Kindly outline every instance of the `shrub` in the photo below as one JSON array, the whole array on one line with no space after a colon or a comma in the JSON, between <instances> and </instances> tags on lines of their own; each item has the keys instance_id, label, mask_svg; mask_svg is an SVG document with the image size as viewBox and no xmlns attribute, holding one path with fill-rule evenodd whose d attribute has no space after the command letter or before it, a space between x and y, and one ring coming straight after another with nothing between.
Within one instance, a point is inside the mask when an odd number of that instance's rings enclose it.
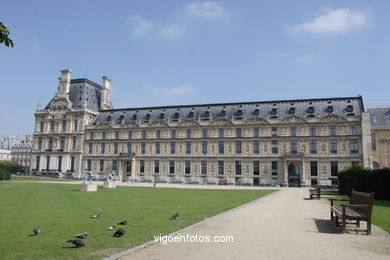
<instances>
[{"instance_id":1,"label":"shrub","mask_svg":"<svg viewBox=\"0 0 390 260\"><path fill-rule=\"evenodd\" d=\"M22 166L17 163L10 161L2 161L4 162L0 162L0 167L1 169L5 169L6 171L11 173L24 172L24 170Z\"/></svg>"}]
</instances>

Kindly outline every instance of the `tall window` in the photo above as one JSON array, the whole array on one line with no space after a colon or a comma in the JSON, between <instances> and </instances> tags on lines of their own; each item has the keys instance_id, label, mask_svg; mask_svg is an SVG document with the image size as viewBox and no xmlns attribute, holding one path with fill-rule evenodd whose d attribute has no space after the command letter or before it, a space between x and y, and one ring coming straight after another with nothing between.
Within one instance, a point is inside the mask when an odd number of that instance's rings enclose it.
<instances>
[{"instance_id":1,"label":"tall window","mask_svg":"<svg viewBox=\"0 0 390 260\"><path fill-rule=\"evenodd\" d=\"M63 120L62 123L62 131L65 132L66 132L67 121L65 120Z\"/></svg>"},{"instance_id":2,"label":"tall window","mask_svg":"<svg viewBox=\"0 0 390 260\"><path fill-rule=\"evenodd\" d=\"M358 153L358 141L357 139L353 139L351 140L350 141L350 149L351 153Z\"/></svg>"},{"instance_id":3,"label":"tall window","mask_svg":"<svg viewBox=\"0 0 390 260\"><path fill-rule=\"evenodd\" d=\"M296 127L290 127L290 135L292 136L296 136L297 132L297 131Z\"/></svg>"},{"instance_id":4,"label":"tall window","mask_svg":"<svg viewBox=\"0 0 390 260\"><path fill-rule=\"evenodd\" d=\"M160 139L161 137L161 130L156 130L156 138Z\"/></svg>"},{"instance_id":5,"label":"tall window","mask_svg":"<svg viewBox=\"0 0 390 260\"><path fill-rule=\"evenodd\" d=\"M74 131L77 131L78 129L78 120L74 120Z\"/></svg>"},{"instance_id":6,"label":"tall window","mask_svg":"<svg viewBox=\"0 0 390 260\"><path fill-rule=\"evenodd\" d=\"M219 130L219 138L223 138L224 136L224 130L225 129L221 128Z\"/></svg>"},{"instance_id":7,"label":"tall window","mask_svg":"<svg viewBox=\"0 0 390 260\"><path fill-rule=\"evenodd\" d=\"M310 170L311 176L318 176L318 165L317 161L311 161L310 164Z\"/></svg>"},{"instance_id":8,"label":"tall window","mask_svg":"<svg viewBox=\"0 0 390 260\"><path fill-rule=\"evenodd\" d=\"M330 134L331 136L335 136L337 134L336 131L336 126L333 125L329 127Z\"/></svg>"},{"instance_id":9,"label":"tall window","mask_svg":"<svg viewBox=\"0 0 390 260\"><path fill-rule=\"evenodd\" d=\"M155 145L155 152L156 154L160 154L160 142L156 142Z\"/></svg>"},{"instance_id":10,"label":"tall window","mask_svg":"<svg viewBox=\"0 0 390 260\"><path fill-rule=\"evenodd\" d=\"M207 154L207 150L208 142L206 141L202 141L202 154Z\"/></svg>"},{"instance_id":11,"label":"tall window","mask_svg":"<svg viewBox=\"0 0 390 260\"><path fill-rule=\"evenodd\" d=\"M176 138L176 130L171 130L171 138Z\"/></svg>"},{"instance_id":12,"label":"tall window","mask_svg":"<svg viewBox=\"0 0 390 260\"><path fill-rule=\"evenodd\" d=\"M49 145L48 149L51 151L53 148L53 138L51 137L49 137Z\"/></svg>"},{"instance_id":13,"label":"tall window","mask_svg":"<svg viewBox=\"0 0 390 260\"><path fill-rule=\"evenodd\" d=\"M141 142L141 154L145 154L146 152L146 142Z\"/></svg>"},{"instance_id":14,"label":"tall window","mask_svg":"<svg viewBox=\"0 0 390 260\"><path fill-rule=\"evenodd\" d=\"M218 146L219 154L224 154L224 141L220 141Z\"/></svg>"},{"instance_id":15,"label":"tall window","mask_svg":"<svg viewBox=\"0 0 390 260\"><path fill-rule=\"evenodd\" d=\"M169 163L169 172L170 174L174 174L175 170L175 164L174 160L170 160Z\"/></svg>"},{"instance_id":16,"label":"tall window","mask_svg":"<svg viewBox=\"0 0 390 260\"><path fill-rule=\"evenodd\" d=\"M131 153L132 151L132 143L131 142L127 142L127 153Z\"/></svg>"},{"instance_id":17,"label":"tall window","mask_svg":"<svg viewBox=\"0 0 390 260\"><path fill-rule=\"evenodd\" d=\"M50 156L47 156L46 159L46 170L49 170L50 168Z\"/></svg>"},{"instance_id":18,"label":"tall window","mask_svg":"<svg viewBox=\"0 0 390 260\"><path fill-rule=\"evenodd\" d=\"M50 131L53 132L55 131L55 122L54 121L50 121Z\"/></svg>"},{"instance_id":19,"label":"tall window","mask_svg":"<svg viewBox=\"0 0 390 260\"><path fill-rule=\"evenodd\" d=\"M92 170L92 162L89 158L87 161L87 170L90 171Z\"/></svg>"},{"instance_id":20,"label":"tall window","mask_svg":"<svg viewBox=\"0 0 390 260\"><path fill-rule=\"evenodd\" d=\"M338 162L336 161L331 161L331 176L337 176L338 172Z\"/></svg>"},{"instance_id":21,"label":"tall window","mask_svg":"<svg viewBox=\"0 0 390 260\"><path fill-rule=\"evenodd\" d=\"M102 139L106 139L106 132L103 131L102 134Z\"/></svg>"},{"instance_id":22,"label":"tall window","mask_svg":"<svg viewBox=\"0 0 390 260\"><path fill-rule=\"evenodd\" d=\"M118 154L119 150L119 146L118 142L114 142L114 154Z\"/></svg>"},{"instance_id":23,"label":"tall window","mask_svg":"<svg viewBox=\"0 0 390 260\"><path fill-rule=\"evenodd\" d=\"M260 152L260 142L258 141L253 141L253 150L254 154L259 154Z\"/></svg>"},{"instance_id":24,"label":"tall window","mask_svg":"<svg viewBox=\"0 0 390 260\"><path fill-rule=\"evenodd\" d=\"M236 141L236 154L241 154L242 152L242 142L240 141Z\"/></svg>"},{"instance_id":25,"label":"tall window","mask_svg":"<svg viewBox=\"0 0 390 260\"><path fill-rule=\"evenodd\" d=\"M356 135L357 134L357 130L356 126L350 126L350 132L349 130L350 134L351 135Z\"/></svg>"},{"instance_id":26,"label":"tall window","mask_svg":"<svg viewBox=\"0 0 390 260\"><path fill-rule=\"evenodd\" d=\"M372 144L371 142L372 148L373 149L371 150L376 151L376 136L373 132L371 135L371 140Z\"/></svg>"},{"instance_id":27,"label":"tall window","mask_svg":"<svg viewBox=\"0 0 390 260\"><path fill-rule=\"evenodd\" d=\"M185 174L190 174L191 172L191 162L188 160L186 160L185 163Z\"/></svg>"},{"instance_id":28,"label":"tall window","mask_svg":"<svg viewBox=\"0 0 390 260\"><path fill-rule=\"evenodd\" d=\"M329 141L330 143L330 153L335 154L337 154L337 140L334 139Z\"/></svg>"},{"instance_id":29,"label":"tall window","mask_svg":"<svg viewBox=\"0 0 390 260\"><path fill-rule=\"evenodd\" d=\"M103 141L101 144L101 154L105 154L105 144Z\"/></svg>"},{"instance_id":30,"label":"tall window","mask_svg":"<svg viewBox=\"0 0 390 260\"><path fill-rule=\"evenodd\" d=\"M104 171L104 160L100 160L99 165L99 171L102 172Z\"/></svg>"},{"instance_id":31,"label":"tall window","mask_svg":"<svg viewBox=\"0 0 390 260\"><path fill-rule=\"evenodd\" d=\"M204 129L203 128L202 133L203 138L208 138L208 129Z\"/></svg>"},{"instance_id":32,"label":"tall window","mask_svg":"<svg viewBox=\"0 0 390 260\"><path fill-rule=\"evenodd\" d=\"M255 128L254 129L254 137L259 137L260 133L259 128L257 127Z\"/></svg>"},{"instance_id":33,"label":"tall window","mask_svg":"<svg viewBox=\"0 0 390 260\"><path fill-rule=\"evenodd\" d=\"M74 136L72 138L72 149L75 150L76 150L77 144L77 138L78 137Z\"/></svg>"},{"instance_id":34,"label":"tall window","mask_svg":"<svg viewBox=\"0 0 390 260\"><path fill-rule=\"evenodd\" d=\"M236 137L238 138L242 136L242 129L240 128L236 128Z\"/></svg>"},{"instance_id":35,"label":"tall window","mask_svg":"<svg viewBox=\"0 0 390 260\"><path fill-rule=\"evenodd\" d=\"M274 175L275 177L278 173L278 168L277 161L272 161L271 169L273 177Z\"/></svg>"},{"instance_id":36,"label":"tall window","mask_svg":"<svg viewBox=\"0 0 390 260\"><path fill-rule=\"evenodd\" d=\"M159 160L155 160L154 163L154 173L159 173L160 165L160 161Z\"/></svg>"},{"instance_id":37,"label":"tall window","mask_svg":"<svg viewBox=\"0 0 390 260\"><path fill-rule=\"evenodd\" d=\"M38 148L39 150L42 149L42 141L43 141L42 137L39 137L38 140Z\"/></svg>"},{"instance_id":38,"label":"tall window","mask_svg":"<svg viewBox=\"0 0 390 260\"><path fill-rule=\"evenodd\" d=\"M310 140L310 153L315 154L317 153L317 141L315 140Z\"/></svg>"},{"instance_id":39,"label":"tall window","mask_svg":"<svg viewBox=\"0 0 390 260\"><path fill-rule=\"evenodd\" d=\"M170 152L171 154L175 154L175 142L171 141L173 142L170 142Z\"/></svg>"},{"instance_id":40,"label":"tall window","mask_svg":"<svg viewBox=\"0 0 390 260\"><path fill-rule=\"evenodd\" d=\"M272 135L273 136L277 136L277 127L272 127L271 131Z\"/></svg>"},{"instance_id":41,"label":"tall window","mask_svg":"<svg viewBox=\"0 0 390 260\"><path fill-rule=\"evenodd\" d=\"M147 137L147 132L148 131L144 130L142 132L142 139L146 139Z\"/></svg>"},{"instance_id":42,"label":"tall window","mask_svg":"<svg viewBox=\"0 0 390 260\"><path fill-rule=\"evenodd\" d=\"M88 148L89 146L88 151L91 155L93 151L93 143L89 143L88 146Z\"/></svg>"},{"instance_id":43,"label":"tall window","mask_svg":"<svg viewBox=\"0 0 390 260\"><path fill-rule=\"evenodd\" d=\"M140 160L140 173L144 173L145 171L145 161L144 160Z\"/></svg>"},{"instance_id":44,"label":"tall window","mask_svg":"<svg viewBox=\"0 0 390 260\"><path fill-rule=\"evenodd\" d=\"M187 129L186 132L186 138L191 138L192 136L192 131L189 129Z\"/></svg>"},{"instance_id":45,"label":"tall window","mask_svg":"<svg viewBox=\"0 0 390 260\"><path fill-rule=\"evenodd\" d=\"M40 132L43 133L44 131L44 123L42 120L40 123Z\"/></svg>"},{"instance_id":46,"label":"tall window","mask_svg":"<svg viewBox=\"0 0 390 260\"><path fill-rule=\"evenodd\" d=\"M192 142L188 141L186 143L186 154L191 154L191 143Z\"/></svg>"},{"instance_id":47,"label":"tall window","mask_svg":"<svg viewBox=\"0 0 390 260\"><path fill-rule=\"evenodd\" d=\"M113 160L112 163L112 171L117 171L117 160Z\"/></svg>"},{"instance_id":48,"label":"tall window","mask_svg":"<svg viewBox=\"0 0 390 260\"><path fill-rule=\"evenodd\" d=\"M237 175L241 175L241 161L235 161L235 174Z\"/></svg>"},{"instance_id":49,"label":"tall window","mask_svg":"<svg viewBox=\"0 0 390 260\"><path fill-rule=\"evenodd\" d=\"M260 162L258 161L253 161L253 175L260 175Z\"/></svg>"},{"instance_id":50,"label":"tall window","mask_svg":"<svg viewBox=\"0 0 390 260\"><path fill-rule=\"evenodd\" d=\"M272 140L271 144L272 148L272 152L273 154L277 154L278 152L278 141L276 140Z\"/></svg>"},{"instance_id":51,"label":"tall window","mask_svg":"<svg viewBox=\"0 0 390 260\"><path fill-rule=\"evenodd\" d=\"M58 171L61 172L62 170L62 156L59 156L58 159Z\"/></svg>"},{"instance_id":52,"label":"tall window","mask_svg":"<svg viewBox=\"0 0 390 260\"><path fill-rule=\"evenodd\" d=\"M92 140L94 139L94 132L91 131L89 134L89 139Z\"/></svg>"},{"instance_id":53,"label":"tall window","mask_svg":"<svg viewBox=\"0 0 390 260\"><path fill-rule=\"evenodd\" d=\"M314 126L310 126L309 130L310 128L310 136L316 136L316 127Z\"/></svg>"},{"instance_id":54,"label":"tall window","mask_svg":"<svg viewBox=\"0 0 390 260\"><path fill-rule=\"evenodd\" d=\"M40 165L40 156L37 156L36 161L36 170L39 171Z\"/></svg>"},{"instance_id":55,"label":"tall window","mask_svg":"<svg viewBox=\"0 0 390 260\"><path fill-rule=\"evenodd\" d=\"M71 158L71 167L70 171L74 172L75 170L75 158L73 155Z\"/></svg>"},{"instance_id":56,"label":"tall window","mask_svg":"<svg viewBox=\"0 0 390 260\"><path fill-rule=\"evenodd\" d=\"M290 143L290 152L293 153L297 153L297 140L291 140Z\"/></svg>"},{"instance_id":57,"label":"tall window","mask_svg":"<svg viewBox=\"0 0 390 260\"><path fill-rule=\"evenodd\" d=\"M132 135L133 137L132 132L133 131L128 131L127 135L128 137L128 139L132 139Z\"/></svg>"},{"instance_id":58,"label":"tall window","mask_svg":"<svg viewBox=\"0 0 390 260\"><path fill-rule=\"evenodd\" d=\"M119 131L116 131L115 134L115 138L116 140L119 139Z\"/></svg>"},{"instance_id":59,"label":"tall window","mask_svg":"<svg viewBox=\"0 0 390 260\"><path fill-rule=\"evenodd\" d=\"M218 175L224 175L224 161L218 161Z\"/></svg>"},{"instance_id":60,"label":"tall window","mask_svg":"<svg viewBox=\"0 0 390 260\"><path fill-rule=\"evenodd\" d=\"M207 162L206 160L202 160L201 163L201 174L205 175L206 173L207 175Z\"/></svg>"}]
</instances>

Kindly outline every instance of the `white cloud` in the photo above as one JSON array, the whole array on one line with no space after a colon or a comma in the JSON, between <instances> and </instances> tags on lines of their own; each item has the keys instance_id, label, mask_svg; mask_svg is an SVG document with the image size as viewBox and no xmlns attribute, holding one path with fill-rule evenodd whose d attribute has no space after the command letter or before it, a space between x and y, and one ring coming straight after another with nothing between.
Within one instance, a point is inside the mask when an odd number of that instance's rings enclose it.
<instances>
[{"instance_id":1,"label":"white cloud","mask_svg":"<svg viewBox=\"0 0 390 260\"><path fill-rule=\"evenodd\" d=\"M171 97L179 97L196 93L199 90L194 86L193 85L186 83L188 84L185 84L173 87L161 88L153 88L151 89L151 93L158 96Z\"/></svg>"},{"instance_id":2,"label":"white cloud","mask_svg":"<svg viewBox=\"0 0 390 260\"><path fill-rule=\"evenodd\" d=\"M155 25L152 21L144 19L143 17L139 16L130 16L130 18L129 19L132 24L132 33L136 36L144 36L149 34L155 29Z\"/></svg>"},{"instance_id":3,"label":"white cloud","mask_svg":"<svg viewBox=\"0 0 390 260\"><path fill-rule=\"evenodd\" d=\"M134 36L141 37L152 35L153 36L159 36L166 39L172 40L177 38L186 32L186 28L180 25L172 23L173 24L167 24L163 25L144 18L140 16L136 15L137 16L130 16L129 19L131 25L131 29Z\"/></svg>"},{"instance_id":4,"label":"white cloud","mask_svg":"<svg viewBox=\"0 0 390 260\"><path fill-rule=\"evenodd\" d=\"M194 16L213 19L222 18L228 17L229 15L224 8L220 5L214 2L205 2L201 3L197 2L195 2L185 6L185 11L186 9L187 14Z\"/></svg>"},{"instance_id":5,"label":"white cloud","mask_svg":"<svg viewBox=\"0 0 390 260\"><path fill-rule=\"evenodd\" d=\"M168 39L172 40L177 38L186 32L186 28L182 26L175 24L167 24L169 25L165 25L158 28L160 35L165 38Z\"/></svg>"},{"instance_id":6,"label":"white cloud","mask_svg":"<svg viewBox=\"0 0 390 260\"><path fill-rule=\"evenodd\" d=\"M294 63L304 64L311 63L314 59L318 55L314 53L309 53L311 54L307 54L295 57L293 60Z\"/></svg>"},{"instance_id":7,"label":"white cloud","mask_svg":"<svg viewBox=\"0 0 390 260\"><path fill-rule=\"evenodd\" d=\"M329 10L325 13L317 17L313 20L308 22L287 27L288 31L294 34L299 33L328 34L337 33L341 33L364 27L367 23L367 14L362 11L343 8L333 10Z\"/></svg>"}]
</instances>

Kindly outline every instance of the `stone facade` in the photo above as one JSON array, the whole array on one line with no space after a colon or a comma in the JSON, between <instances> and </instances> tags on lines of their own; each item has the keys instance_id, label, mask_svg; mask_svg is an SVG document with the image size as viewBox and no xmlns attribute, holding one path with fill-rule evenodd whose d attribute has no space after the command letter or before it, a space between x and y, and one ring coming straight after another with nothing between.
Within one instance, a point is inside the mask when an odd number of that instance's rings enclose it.
<instances>
[{"instance_id":1,"label":"stone facade","mask_svg":"<svg viewBox=\"0 0 390 260\"><path fill-rule=\"evenodd\" d=\"M5 149L0 149L0 161L11 161L12 156L11 155L11 150Z\"/></svg>"},{"instance_id":2,"label":"stone facade","mask_svg":"<svg viewBox=\"0 0 390 260\"><path fill-rule=\"evenodd\" d=\"M32 141L31 136L26 136L22 142L13 146L11 152L12 161L17 163L23 167L25 171L25 172L29 172L30 168L31 157L32 147Z\"/></svg>"}]
</instances>

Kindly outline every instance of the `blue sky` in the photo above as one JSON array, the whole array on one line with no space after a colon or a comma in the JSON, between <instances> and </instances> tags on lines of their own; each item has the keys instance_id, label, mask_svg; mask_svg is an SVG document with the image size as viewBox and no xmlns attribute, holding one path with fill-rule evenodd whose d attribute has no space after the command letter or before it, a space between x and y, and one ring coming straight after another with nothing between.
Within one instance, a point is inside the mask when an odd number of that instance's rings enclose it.
<instances>
[{"instance_id":1,"label":"blue sky","mask_svg":"<svg viewBox=\"0 0 390 260\"><path fill-rule=\"evenodd\" d=\"M112 79L112 102L115 108L129 107L269 100L363 95L366 106L379 105L390 105L389 95L390 77L390 1L352 0L316 1L312 0L278 1L153 1L149 0L129 1L48 1L0 1L1 11L0 21L8 25L15 44L14 48L0 47L1 102L0 107L0 135L23 135L32 133L34 122L33 114L39 101L45 106L55 93L61 69L72 68L72 78L84 77L101 84L102 76L107 75Z\"/></svg>"}]
</instances>

